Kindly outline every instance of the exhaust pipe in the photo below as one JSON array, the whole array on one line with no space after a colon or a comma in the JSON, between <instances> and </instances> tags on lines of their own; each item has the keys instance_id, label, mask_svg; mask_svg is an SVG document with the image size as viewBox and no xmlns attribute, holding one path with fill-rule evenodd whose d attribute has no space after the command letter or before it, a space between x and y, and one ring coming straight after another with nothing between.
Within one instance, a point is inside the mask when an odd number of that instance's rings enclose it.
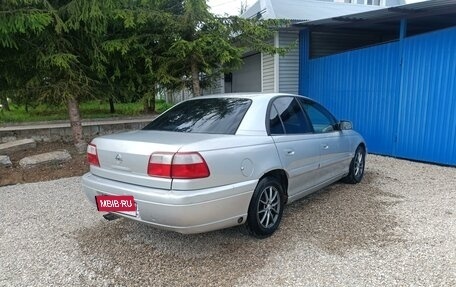
<instances>
[{"instance_id":1,"label":"exhaust pipe","mask_svg":"<svg viewBox=\"0 0 456 287\"><path fill-rule=\"evenodd\" d=\"M115 214L111 213L106 213L108 214L104 214L103 216L106 220L110 221L115 220L119 218L121 218Z\"/></svg>"}]
</instances>

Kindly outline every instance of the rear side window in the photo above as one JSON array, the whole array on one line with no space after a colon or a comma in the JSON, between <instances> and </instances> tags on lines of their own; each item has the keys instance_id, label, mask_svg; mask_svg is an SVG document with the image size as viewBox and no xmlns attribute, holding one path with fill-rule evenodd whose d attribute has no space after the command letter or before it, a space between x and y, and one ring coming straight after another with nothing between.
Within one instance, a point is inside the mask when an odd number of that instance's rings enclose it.
<instances>
[{"instance_id":1,"label":"rear side window","mask_svg":"<svg viewBox=\"0 0 456 287\"><path fill-rule=\"evenodd\" d=\"M270 116L270 133L273 134L285 134L282 122L278 114L277 109L273 106L271 107Z\"/></svg>"},{"instance_id":2,"label":"rear side window","mask_svg":"<svg viewBox=\"0 0 456 287\"><path fill-rule=\"evenodd\" d=\"M312 132L312 128L310 126L304 113L296 99L293 97L281 97L276 99L275 99L272 105L270 113L270 119L269 128L271 134L293 134L308 133Z\"/></svg>"},{"instance_id":3,"label":"rear side window","mask_svg":"<svg viewBox=\"0 0 456 287\"><path fill-rule=\"evenodd\" d=\"M251 99L233 98L208 98L206 99L198 99L184 102L177 105L144 127L143 130L152 130L182 132L197 133L220 134L235 134L243 118L251 103Z\"/></svg>"}]
</instances>

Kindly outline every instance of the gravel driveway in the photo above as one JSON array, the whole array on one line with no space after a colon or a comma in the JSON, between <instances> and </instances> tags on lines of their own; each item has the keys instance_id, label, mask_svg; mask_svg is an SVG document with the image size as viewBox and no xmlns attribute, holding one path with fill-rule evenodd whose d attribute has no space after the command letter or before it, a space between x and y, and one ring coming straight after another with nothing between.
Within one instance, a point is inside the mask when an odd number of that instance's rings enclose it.
<instances>
[{"instance_id":1,"label":"gravel driveway","mask_svg":"<svg viewBox=\"0 0 456 287\"><path fill-rule=\"evenodd\" d=\"M81 191L79 177L39 183L0 187L0 286L7 286L212 286L444 286L456 286L456 168L442 167L377 156L369 156L364 181L357 185L335 184L303 200L293 203L286 208L281 226L274 236L264 240L257 240L243 234L236 228L196 235L185 235L157 230L148 226L125 220L105 221L97 211L88 204Z\"/></svg>"}]
</instances>

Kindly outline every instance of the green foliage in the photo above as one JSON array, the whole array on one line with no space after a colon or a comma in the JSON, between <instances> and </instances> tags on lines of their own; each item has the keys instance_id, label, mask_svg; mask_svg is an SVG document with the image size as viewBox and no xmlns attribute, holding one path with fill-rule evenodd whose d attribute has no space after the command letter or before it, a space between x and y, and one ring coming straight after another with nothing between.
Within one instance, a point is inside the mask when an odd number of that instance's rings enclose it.
<instances>
[{"instance_id":1,"label":"green foliage","mask_svg":"<svg viewBox=\"0 0 456 287\"><path fill-rule=\"evenodd\" d=\"M72 67L76 65L78 60L76 55L69 53L54 53L56 54L47 55L40 60L44 62L42 64L43 66L54 67L61 71L70 71Z\"/></svg>"},{"instance_id":2,"label":"green foliage","mask_svg":"<svg viewBox=\"0 0 456 287\"><path fill-rule=\"evenodd\" d=\"M150 108L160 109L158 104L154 107L155 95L160 92L178 90L185 86L191 88L197 85L210 86L220 75L238 68L242 63L242 54L248 50L254 50L272 54L276 53L283 54L287 49L277 49L268 43L278 28L286 26L287 22L243 19L238 17L216 17L209 12L206 0L8 0L1 0L0 5L0 98L10 97L14 103L34 107L42 103L60 105L71 99L82 101L96 99L147 103Z\"/></svg>"},{"instance_id":3,"label":"green foliage","mask_svg":"<svg viewBox=\"0 0 456 287\"><path fill-rule=\"evenodd\" d=\"M34 107L30 107L28 112L26 111L24 106L12 105L10 113L1 109L0 110L0 124L5 123L40 122L55 120L66 120L68 116L67 115L66 106L62 104L58 105L51 105L41 104ZM82 116L87 119L108 118L112 118L130 116L141 116L143 111L143 106L141 102L129 103L116 103L116 112L111 115L109 108L109 103L105 101L95 100L81 103L80 107ZM161 113L172 106L171 105L162 100L156 100L156 109L157 113Z\"/></svg>"},{"instance_id":4,"label":"green foliage","mask_svg":"<svg viewBox=\"0 0 456 287\"><path fill-rule=\"evenodd\" d=\"M53 14L48 8L45 1L35 0L3 0L0 3L0 47L11 48L18 48L18 37L32 34L36 35L44 30L52 22Z\"/></svg>"}]
</instances>

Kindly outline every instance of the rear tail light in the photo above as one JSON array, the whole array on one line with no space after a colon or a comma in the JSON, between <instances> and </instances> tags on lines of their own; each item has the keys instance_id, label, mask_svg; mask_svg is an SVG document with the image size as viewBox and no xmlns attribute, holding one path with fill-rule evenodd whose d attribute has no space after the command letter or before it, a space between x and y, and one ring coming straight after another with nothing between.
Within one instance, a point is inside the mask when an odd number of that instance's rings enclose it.
<instances>
[{"instance_id":1,"label":"rear tail light","mask_svg":"<svg viewBox=\"0 0 456 287\"><path fill-rule=\"evenodd\" d=\"M173 158L171 170L171 177L174 178L190 179L195 178L201 178L208 177L210 173L207 164L199 153L176 153Z\"/></svg>"},{"instance_id":2,"label":"rear tail light","mask_svg":"<svg viewBox=\"0 0 456 287\"><path fill-rule=\"evenodd\" d=\"M98 157L96 145L92 144L88 144L87 149L87 159L89 164L92 165L96 166L100 166L99 160Z\"/></svg>"},{"instance_id":3,"label":"rear tail light","mask_svg":"<svg viewBox=\"0 0 456 287\"><path fill-rule=\"evenodd\" d=\"M171 176L171 169L172 161L174 154L172 153L155 153L150 156L150 157L148 165L148 175L150 176L163 177L170 178Z\"/></svg>"},{"instance_id":4,"label":"rear tail light","mask_svg":"<svg viewBox=\"0 0 456 287\"><path fill-rule=\"evenodd\" d=\"M192 152L188 153L155 153L151 155L148 166L148 176L162 177L176 179L192 179L208 177L210 174L207 164L201 155L196 152Z\"/></svg>"}]
</instances>

